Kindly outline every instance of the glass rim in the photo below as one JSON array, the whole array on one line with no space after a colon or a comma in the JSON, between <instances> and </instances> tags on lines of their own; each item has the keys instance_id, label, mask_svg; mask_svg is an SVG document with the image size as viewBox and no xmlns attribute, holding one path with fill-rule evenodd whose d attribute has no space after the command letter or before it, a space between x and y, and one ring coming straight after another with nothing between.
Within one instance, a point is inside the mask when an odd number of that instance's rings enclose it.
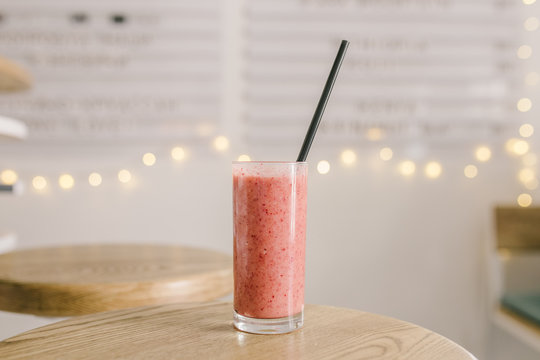
<instances>
[{"instance_id":1,"label":"glass rim","mask_svg":"<svg viewBox=\"0 0 540 360\"><path fill-rule=\"evenodd\" d=\"M234 165L243 164L274 164L293 165L307 165L307 161L300 162L296 161L232 161L233 166Z\"/></svg>"}]
</instances>

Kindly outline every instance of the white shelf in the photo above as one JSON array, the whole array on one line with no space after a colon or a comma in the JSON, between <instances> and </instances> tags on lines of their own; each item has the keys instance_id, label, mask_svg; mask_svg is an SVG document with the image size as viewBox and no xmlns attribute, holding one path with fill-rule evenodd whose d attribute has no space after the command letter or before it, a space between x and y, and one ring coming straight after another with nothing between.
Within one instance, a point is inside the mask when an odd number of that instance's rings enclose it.
<instances>
[{"instance_id":1,"label":"white shelf","mask_svg":"<svg viewBox=\"0 0 540 360\"><path fill-rule=\"evenodd\" d=\"M28 134L28 129L26 125L20 121L10 118L4 116L0 116L0 140L9 139L16 139L21 140L26 138Z\"/></svg>"},{"instance_id":2,"label":"white shelf","mask_svg":"<svg viewBox=\"0 0 540 360\"><path fill-rule=\"evenodd\" d=\"M540 327L534 325L522 319L518 316L499 308L494 311L492 319L495 325L509 333L519 340L528 345L540 354Z\"/></svg>"}]
</instances>

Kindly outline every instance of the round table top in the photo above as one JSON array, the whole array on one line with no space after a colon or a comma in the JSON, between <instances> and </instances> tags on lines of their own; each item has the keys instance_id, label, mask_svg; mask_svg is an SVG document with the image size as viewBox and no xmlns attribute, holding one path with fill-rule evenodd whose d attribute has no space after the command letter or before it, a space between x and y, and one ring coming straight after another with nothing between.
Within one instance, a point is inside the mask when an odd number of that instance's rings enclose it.
<instances>
[{"instance_id":1,"label":"round table top","mask_svg":"<svg viewBox=\"0 0 540 360\"><path fill-rule=\"evenodd\" d=\"M118 245L102 245L68 246L32 249L12 252L0 255L0 310L49 316L67 316L93 313L110 310L157 304L214 300L231 292L233 287L232 270L232 257L213 251L187 247L164 245L120 244Z\"/></svg>"},{"instance_id":2,"label":"round table top","mask_svg":"<svg viewBox=\"0 0 540 360\"><path fill-rule=\"evenodd\" d=\"M280 335L254 335L235 330L232 325L232 305L228 303L204 303L200 304L173 304L135 308L77 317L32 330L0 342L0 358L5 359L129 359L311 359L353 359L468 360L475 359L472 355L453 342L433 332L412 324L379 315L348 309L310 305L306 306L304 328L291 333Z\"/></svg>"}]
</instances>

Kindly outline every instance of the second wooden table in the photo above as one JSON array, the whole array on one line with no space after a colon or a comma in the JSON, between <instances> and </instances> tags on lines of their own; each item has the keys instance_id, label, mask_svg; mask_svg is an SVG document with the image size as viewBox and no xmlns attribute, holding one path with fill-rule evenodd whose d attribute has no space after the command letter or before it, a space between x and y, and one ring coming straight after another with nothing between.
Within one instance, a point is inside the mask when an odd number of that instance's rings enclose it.
<instances>
[{"instance_id":1,"label":"second wooden table","mask_svg":"<svg viewBox=\"0 0 540 360\"><path fill-rule=\"evenodd\" d=\"M213 251L179 246L122 244L120 245L97 245L56 247L25 250L0 255L0 310L48 316L70 316L145 305L178 302L209 301L224 296L232 291L232 257Z\"/></svg>"}]
</instances>

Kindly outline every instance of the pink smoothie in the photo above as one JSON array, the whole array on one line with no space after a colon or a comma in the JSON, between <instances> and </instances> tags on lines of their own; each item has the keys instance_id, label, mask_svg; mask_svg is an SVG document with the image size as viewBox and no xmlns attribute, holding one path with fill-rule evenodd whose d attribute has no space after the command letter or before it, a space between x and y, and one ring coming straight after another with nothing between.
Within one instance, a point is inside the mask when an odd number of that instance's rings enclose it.
<instances>
[{"instance_id":1,"label":"pink smoothie","mask_svg":"<svg viewBox=\"0 0 540 360\"><path fill-rule=\"evenodd\" d=\"M307 185L307 164L301 164L295 169L290 166L268 170L266 164L257 171L257 166L252 163L246 165L236 164L233 168L234 255L234 308L240 315L257 318L277 318L293 315L302 311L304 302L305 245Z\"/></svg>"}]
</instances>

